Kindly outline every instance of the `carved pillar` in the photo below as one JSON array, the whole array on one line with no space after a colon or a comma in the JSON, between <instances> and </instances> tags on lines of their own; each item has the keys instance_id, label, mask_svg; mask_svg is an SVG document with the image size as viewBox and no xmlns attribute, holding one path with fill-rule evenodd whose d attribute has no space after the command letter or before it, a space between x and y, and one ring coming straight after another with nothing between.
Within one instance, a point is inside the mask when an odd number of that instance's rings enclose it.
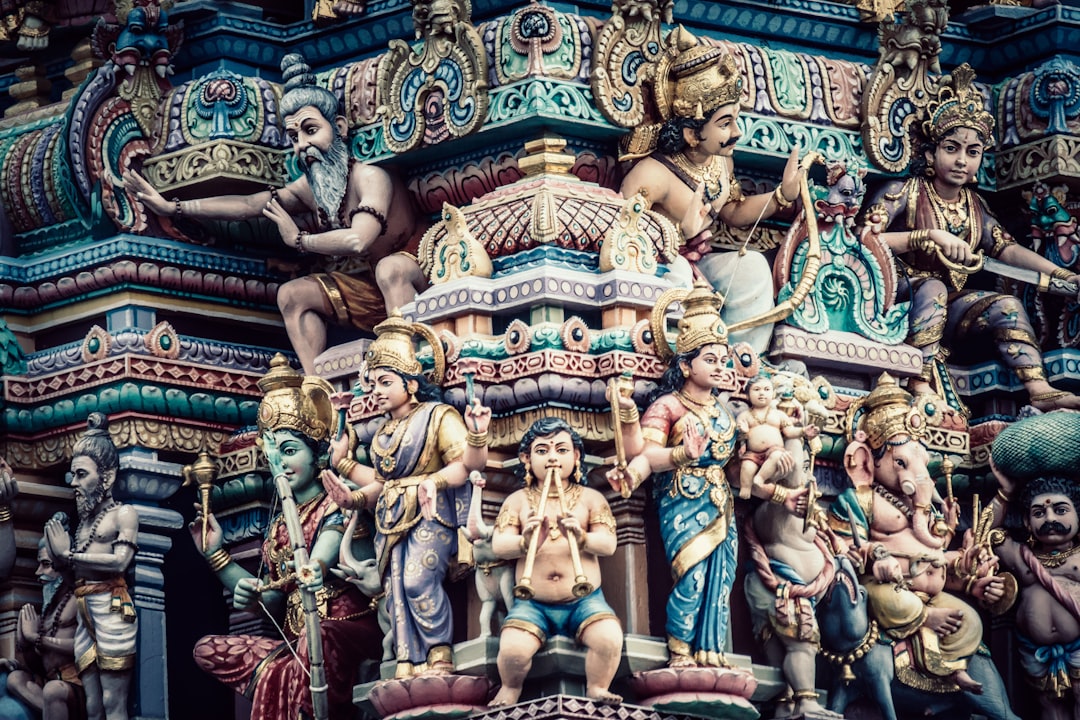
<instances>
[{"instance_id":1,"label":"carved pillar","mask_svg":"<svg viewBox=\"0 0 1080 720\"><path fill-rule=\"evenodd\" d=\"M129 574L135 576L131 593L138 614L137 671L131 694L136 716L144 720L168 720L168 703L164 578L164 561L166 552L173 546L170 533L182 527L183 517L175 511L155 506L173 495L181 484L181 467L177 464L157 461L156 453L135 449L122 450L116 490L117 499L133 501L139 517L138 551Z\"/></svg>"},{"instance_id":2,"label":"carved pillar","mask_svg":"<svg viewBox=\"0 0 1080 720\"><path fill-rule=\"evenodd\" d=\"M648 574L647 548L645 542L645 491L640 490L627 500L617 493L609 491L606 496L617 522L618 545L615 555L602 561L602 572L605 598L625 623L624 631L628 634L649 635Z\"/></svg>"}]
</instances>

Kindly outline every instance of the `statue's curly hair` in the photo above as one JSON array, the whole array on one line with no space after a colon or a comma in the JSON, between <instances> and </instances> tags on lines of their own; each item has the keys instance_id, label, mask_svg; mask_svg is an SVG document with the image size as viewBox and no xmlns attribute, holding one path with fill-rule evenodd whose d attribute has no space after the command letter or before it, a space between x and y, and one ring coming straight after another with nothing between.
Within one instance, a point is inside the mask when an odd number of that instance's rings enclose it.
<instances>
[{"instance_id":1,"label":"statue's curly hair","mask_svg":"<svg viewBox=\"0 0 1080 720\"><path fill-rule=\"evenodd\" d=\"M1020 511L1025 518L1031 505L1037 496L1047 494L1060 494L1069 498L1076 510L1080 513L1080 483L1061 477L1038 477L1028 483L1020 495Z\"/></svg>"}]
</instances>

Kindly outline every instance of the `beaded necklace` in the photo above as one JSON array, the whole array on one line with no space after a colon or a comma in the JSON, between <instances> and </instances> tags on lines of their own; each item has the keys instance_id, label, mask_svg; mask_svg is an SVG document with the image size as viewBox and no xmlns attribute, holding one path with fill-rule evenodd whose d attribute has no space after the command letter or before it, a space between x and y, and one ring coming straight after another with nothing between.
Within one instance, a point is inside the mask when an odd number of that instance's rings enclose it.
<instances>
[{"instance_id":1,"label":"beaded necklace","mask_svg":"<svg viewBox=\"0 0 1080 720\"><path fill-rule=\"evenodd\" d=\"M879 484L874 484L873 488L875 492L901 512L909 519L914 516L914 511L910 506L883 486Z\"/></svg>"},{"instance_id":2,"label":"beaded necklace","mask_svg":"<svg viewBox=\"0 0 1080 720\"><path fill-rule=\"evenodd\" d=\"M43 609L38 622L38 633L39 641L45 637L56 637L66 607L74 596L74 587L69 583L64 583L69 586L63 595L55 595ZM47 631L45 627L45 620L52 611L52 620Z\"/></svg>"},{"instance_id":3,"label":"beaded necklace","mask_svg":"<svg viewBox=\"0 0 1080 720\"><path fill-rule=\"evenodd\" d=\"M73 549L72 553L82 553L86 552L92 543L97 533L98 528L105 518L114 508L119 507L120 503L114 500L110 500L109 504L100 509L89 530L86 541L80 546ZM77 529L76 538L81 536L85 520L81 520Z\"/></svg>"}]
</instances>

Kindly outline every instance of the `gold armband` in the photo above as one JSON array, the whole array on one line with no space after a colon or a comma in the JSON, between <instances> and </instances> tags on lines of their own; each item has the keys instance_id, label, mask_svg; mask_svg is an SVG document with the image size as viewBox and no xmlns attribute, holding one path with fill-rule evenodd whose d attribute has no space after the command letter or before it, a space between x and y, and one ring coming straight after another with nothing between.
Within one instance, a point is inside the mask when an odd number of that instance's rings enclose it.
<instances>
[{"instance_id":1,"label":"gold armband","mask_svg":"<svg viewBox=\"0 0 1080 720\"><path fill-rule=\"evenodd\" d=\"M995 494L995 498L1001 501L1003 505L1007 506L1011 500L1004 492L1000 487Z\"/></svg>"},{"instance_id":2,"label":"gold armband","mask_svg":"<svg viewBox=\"0 0 1080 720\"><path fill-rule=\"evenodd\" d=\"M769 500L772 503L780 505L784 503L788 497L788 490L784 487L778 484L775 484L773 493Z\"/></svg>"},{"instance_id":3,"label":"gold armband","mask_svg":"<svg viewBox=\"0 0 1080 720\"><path fill-rule=\"evenodd\" d=\"M11 512L9 506L0 505L0 522L5 522L10 521L12 517Z\"/></svg>"},{"instance_id":4,"label":"gold armband","mask_svg":"<svg viewBox=\"0 0 1080 720\"><path fill-rule=\"evenodd\" d=\"M928 254L935 252L937 246L930 237L930 231L926 229L918 229L909 232L908 241L910 250L919 251Z\"/></svg>"},{"instance_id":5,"label":"gold armband","mask_svg":"<svg viewBox=\"0 0 1080 720\"><path fill-rule=\"evenodd\" d=\"M486 447L488 444L488 432L481 433L477 433L470 430L467 432L466 441L469 446L474 447Z\"/></svg>"},{"instance_id":6,"label":"gold armband","mask_svg":"<svg viewBox=\"0 0 1080 720\"><path fill-rule=\"evenodd\" d=\"M612 513L609 508L602 508L602 509L590 515L589 520L590 527L594 524L600 525L606 528L613 534L617 534L617 523Z\"/></svg>"},{"instance_id":7,"label":"gold armband","mask_svg":"<svg viewBox=\"0 0 1080 720\"><path fill-rule=\"evenodd\" d=\"M782 189L782 184L778 184L775 188L772 195L779 209L785 209L793 205L794 200L788 200L784 195Z\"/></svg>"},{"instance_id":8,"label":"gold armband","mask_svg":"<svg viewBox=\"0 0 1080 720\"><path fill-rule=\"evenodd\" d=\"M1059 267L1051 272L1051 277L1058 279L1065 280L1069 280L1074 274L1070 269Z\"/></svg>"},{"instance_id":9,"label":"gold armband","mask_svg":"<svg viewBox=\"0 0 1080 720\"><path fill-rule=\"evenodd\" d=\"M336 466L335 469L340 476L346 478L350 476L352 471L358 463L355 459L346 457L339 462Z\"/></svg>"},{"instance_id":10,"label":"gold armband","mask_svg":"<svg viewBox=\"0 0 1080 720\"><path fill-rule=\"evenodd\" d=\"M671 456L671 462L678 468L689 466L693 463L694 459L690 457L684 446L680 445L673 450Z\"/></svg>"},{"instance_id":11,"label":"gold armband","mask_svg":"<svg viewBox=\"0 0 1080 720\"><path fill-rule=\"evenodd\" d=\"M206 558L210 571L216 573L220 571L232 562L231 556L224 548L220 548Z\"/></svg>"}]
</instances>

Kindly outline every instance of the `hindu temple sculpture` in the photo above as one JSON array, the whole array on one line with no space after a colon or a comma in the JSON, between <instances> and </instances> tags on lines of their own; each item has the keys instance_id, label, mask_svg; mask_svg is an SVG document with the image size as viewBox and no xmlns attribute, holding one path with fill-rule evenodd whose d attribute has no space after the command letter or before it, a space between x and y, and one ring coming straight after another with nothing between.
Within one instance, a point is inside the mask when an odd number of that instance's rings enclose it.
<instances>
[{"instance_id":1,"label":"hindu temple sculpture","mask_svg":"<svg viewBox=\"0 0 1080 720\"><path fill-rule=\"evenodd\" d=\"M204 538L201 510L189 527L194 542L221 583L232 591L233 607L268 613L283 631L280 638L249 635L215 635L202 638L193 650L197 665L252 701L252 718L281 718L304 713L321 718L350 718L353 714L351 683L362 659L378 656L381 634L369 600L352 585L323 570L336 567L345 529L344 513L323 489L319 474L329 461L329 439L336 430L336 413L330 401L331 387L321 378L300 376L279 353L258 385L265 394L259 406L260 444L274 478L286 483L290 499L281 498L282 512L271 519L263 544L258 574L252 574L235 561L223 546L224 534L214 515L207 517L207 533ZM308 549L303 564L295 545ZM316 676L316 667L325 675L316 682Z\"/></svg>"},{"instance_id":2,"label":"hindu temple sculpture","mask_svg":"<svg viewBox=\"0 0 1080 720\"><path fill-rule=\"evenodd\" d=\"M662 537L675 582L667 603L667 641L671 667L723 667L731 594L735 577L738 534L733 518L733 497L724 470L736 450L736 421L716 389L729 380L727 333L719 315L720 297L703 281L696 282L692 291L678 290L667 291L654 310L656 352L670 363L645 413L639 419L636 407L625 407L622 425L626 455L631 459L625 469L615 468L608 476L614 487L634 489L652 475ZM770 480L753 486L754 495L794 509L807 490L790 491ZM685 307L673 353L666 337L664 316L675 298ZM795 464L789 455L776 465L777 474L790 472Z\"/></svg>"},{"instance_id":3,"label":"hindu temple sculpture","mask_svg":"<svg viewBox=\"0 0 1080 720\"><path fill-rule=\"evenodd\" d=\"M622 698L608 689L622 659L623 633L621 624L601 592L601 574L598 558L611 556L616 550L616 521L602 493L586 486L582 460L584 444L577 432L561 418L550 417L536 420L523 436L519 448L519 474L525 486L506 497L497 519L491 547L497 557L515 561L516 599L502 626L499 638L498 669L502 687L489 705L496 707L517 703L534 656L552 635L571 635L586 649L585 672L586 697L605 703L620 703Z\"/></svg>"},{"instance_id":4,"label":"hindu temple sculpture","mask_svg":"<svg viewBox=\"0 0 1080 720\"><path fill-rule=\"evenodd\" d=\"M75 597L75 579L71 567L60 567L54 562L43 536L38 545L37 578L44 588L40 612L28 603L19 612L16 629L16 647L23 661L0 659L0 667L8 670L7 692L38 712L46 720L65 720L82 717L85 706L83 688L75 665L74 646L78 607ZM68 527L68 517L62 512L54 516L63 527Z\"/></svg>"},{"instance_id":5,"label":"hindu temple sculpture","mask_svg":"<svg viewBox=\"0 0 1080 720\"><path fill-rule=\"evenodd\" d=\"M1080 527L1080 488L1074 480L1050 477L1032 479L1022 487L997 467L994 472L1002 487L993 502L999 505L994 524L1002 525L1009 502L1016 502L1029 535L1028 542L1014 540L1002 533L994 538L997 542L994 551L1005 566L1014 571L1021 587L1016 616L1016 627L1021 664L1029 682L1037 689L1042 718L1063 719L1075 717L1080 707L1078 684L1080 677L1080 595L1076 587L1080 572L1076 556L1079 547L1076 540Z\"/></svg>"},{"instance_id":6,"label":"hindu temple sculpture","mask_svg":"<svg viewBox=\"0 0 1080 720\"><path fill-rule=\"evenodd\" d=\"M379 409L387 415L369 444L373 467L358 463L346 443L336 445L332 464L340 478L326 478L342 506L353 510L374 507L376 554L394 637L397 678L450 674L454 669L452 649L453 625L450 602L442 583L457 547L458 529L466 524L471 488L468 478L469 470L481 470L487 463L487 428L491 410L474 405L467 407L465 421L455 408L441 401L441 383L446 367L442 345L429 326L406 321L395 313L374 328L378 336L366 353L366 378ZM431 378L426 377L413 345L416 334L428 341L435 359Z\"/></svg>"},{"instance_id":7,"label":"hindu temple sculpture","mask_svg":"<svg viewBox=\"0 0 1080 720\"><path fill-rule=\"evenodd\" d=\"M987 110L970 66L962 65L940 84L936 97L930 102L922 129L926 147L911 161L911 178L886 182L868 203L864 219L896 253L899 277L898 300L911 300L909 343L921 350L923 358L922 375L909 386L916 394L933 388L943 393L949 382L941 348L956 347L959 340L989 331L1000 358L1022 380L1033 406L1043 411L1058 408L1080 409L1080 397L1051 387L1047 381L1042 354L1025 309L1015 297L987 291L964 289L969 274L982 268L984 257L1075 283L1080 277L1017 243L970 185L977 178L984 152L993 141L994 118Z\"/></svg>"},{"instance_id":8,"label":"hindu temple sculpture","mask_svg":"<svg viewBox=\"0 0 1080 720\"><path fill-rule=\"evenodd\" d=\"M949 550L959 516L959 507L954 496L941 501L929 471L929 454L922 440L942 412L938 396L911 396L887 374L883 374L870 394L859 400L849 411L849 441L844 456L844 467L854 486L837 497L831 513L837 531L847 534L858 549L870 616L882 633L897 641L906 641L906 652L896 652L895 668L878 668L875 673L888 673L904 684L941 693L961 691L995 717L1011 716L1000 678L989 659L979 655L983 626L978 611L949 591L962 591L988 607L1006 596L1006 582L996 573L996 560L988 553L979 554L971 535L966 533L961 550ZM877 701L892 706L891 696L878 694Z\"/></svg>"},{"instance_id":9,"label":"hindu temple sculpture","mask_svg":"<svg viewBox=\"0 0 1080 720\"><path fill-rule=\"evenodd\" d=\"M129 170L123 179L149 209L162 217L235 220L265 216L276 225L285 245L300 254L310 253L327 257L330 261L324 272L319 272L288 282L279 289L277 298L293 348L307 374L314 371L313 359L326 349L328 324L335 323L370 330L389 313L411 301L427 284L413 256L406 252L414 238L417 219L410 195L401 182L380 167L351 159L345 140L348 126L334 94L315 84L314 76L301 55L289 53L281 61L286 86L279 108L303 176L282 187L245 196L224 196L185 201L164 199L140 174ZM297 225L296 215L310 213L316 216L310 231Z\"/></svg>"},{"instance_id":10,"label":"hindu temple sculpture","mask_svg":"<svg viewBox=\"0 0 1080 720\"><path fill-rule=\"evenodd\" d=\"M137 617L125 576L137 550L139 519L134 506L113 500L113 490L119 467L119 455L109 433L107 416L94 411L87 419L87 432L74 444L67 482L74 488L79 521L73 540L59 518L53 518L45 525L45 536L49 552L56 562L72 567L78 586L75 593L79 609L74 645L75 663L85 693L87 716L92 720L127 720L129 691L136 659Z\"/></svg>"},{"instance_id":11,"label":"hindu temple sculpture","mask_svg":"<svg viewBox=\"0 0 1080 720\"><path fill-rule=\"evenodd\" d=\"M712 227L718 222L737 227L748 227L792 205L798 196L800 167L795 150L788 159L781 182L772 193L745 196L734 174L733 153L741 133L738 127L742 81L733 59L720 48L700 42L680 27L668 37L672 49L652 67L655 102L661 118L659 124L644 124L627 138L625 159L639 158L622 182L621 191L628 198L642 191L654 208L668 217L682 232L685 241L682 256L669 265L680 283L689 288L695 272L703 276L725 297L724 318L729 325L770 313L774 303L770 265L758 252L711 252ZM759 353L767 351L772 329L771 321L745 331L732 342L746 341Z\"/></svg>"},{"instance_id":12,"label":"hindu temple sculpture","mask_svg":"<svg viewBox=\"0 0 1080 720\"><path fill-rule=\"evenodd\" d=\"M8 577L15 562L16 552L14 528L10 506L18 492L18 484L7 461L0 459L0 580Z\"/></svg>"}]
</instances>

